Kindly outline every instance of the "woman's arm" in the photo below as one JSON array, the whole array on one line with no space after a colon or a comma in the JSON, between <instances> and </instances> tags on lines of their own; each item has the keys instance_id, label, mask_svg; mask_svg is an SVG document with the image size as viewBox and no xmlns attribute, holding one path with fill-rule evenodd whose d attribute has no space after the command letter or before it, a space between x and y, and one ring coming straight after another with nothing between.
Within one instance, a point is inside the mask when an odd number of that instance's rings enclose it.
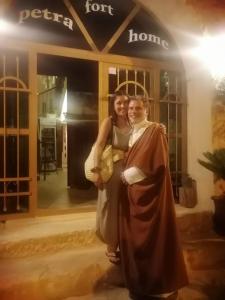
<instances>
[{"instance_id":1,"label":"woman's arm","mask_svg":"<svg viewBox=\"0 0 225 300\"><path fill-rule=\"evenodd\" d=\"M96 175L95 177L96 179L94 183L99 189L103 188L103 184L102 179L100 173L101 169L100 168L100 161L102 153L107 141L108 137L109 134L111 130L112 122L111 117L106 117L108 118L104 119L100 127L97 138L95 143L94 162L94 167L92 170Z\"/></svg>"}]
</instances>

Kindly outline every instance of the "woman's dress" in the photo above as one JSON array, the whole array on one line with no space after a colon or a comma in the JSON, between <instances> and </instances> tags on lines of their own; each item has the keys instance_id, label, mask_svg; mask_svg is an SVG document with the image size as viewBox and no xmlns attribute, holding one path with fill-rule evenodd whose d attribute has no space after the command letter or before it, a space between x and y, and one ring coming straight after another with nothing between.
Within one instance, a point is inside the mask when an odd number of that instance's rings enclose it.
<instances>
[{"instance_id":1,"label":"woman's dress","mask_svg":"<svg viewBox=\"0 0 225 300\"><path fill-rule=\"evenodd\" d=\"M118 204L120 200L118 195L121 183L120 175L122 171L123 157L126 150L127 152L130 133L132 132L123 133L119 128L114 125L113 128L113 139L112 137L113 153L114 153L113 158L114 163L113 166L113 172L112 176L107 183L104 184L104 190L99 190L98 195L96 218L96 233L99 238L105 243L113 248L117 248L118 244Z\"/></svg>"}]
</instances>

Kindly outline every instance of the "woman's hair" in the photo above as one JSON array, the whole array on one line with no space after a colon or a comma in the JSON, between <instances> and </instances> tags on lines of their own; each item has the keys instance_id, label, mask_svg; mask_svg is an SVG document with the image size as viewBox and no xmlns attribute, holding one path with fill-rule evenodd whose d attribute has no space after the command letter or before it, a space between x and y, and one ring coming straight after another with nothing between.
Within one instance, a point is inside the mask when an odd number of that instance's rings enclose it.
<instances>
[{"instance_id":1,"label":"woman's hair","mask_svg":"<svg viewBox=\"0 0 225 300\"><path fill-rule=\"evenodd\" d=\"M109 115L111 115L113 124L116 124L117 119L117 115L114 108L114 103L117 98L118 97L122 96L126 96L128 99L129 102L129 96L128 94L123 91L125 90L119 90L114 93L110 99L109 104Z\"/></svg>"}]
</instances>

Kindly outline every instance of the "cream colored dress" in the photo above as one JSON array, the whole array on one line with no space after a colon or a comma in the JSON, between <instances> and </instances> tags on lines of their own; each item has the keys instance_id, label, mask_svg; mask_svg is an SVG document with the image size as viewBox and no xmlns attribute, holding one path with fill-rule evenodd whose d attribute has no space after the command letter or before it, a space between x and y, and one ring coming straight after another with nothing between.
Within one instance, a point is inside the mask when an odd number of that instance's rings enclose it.
<instances>
[{"instance_id":1,"label":"cream colored dress","mask_svg":"<svg viewBox=\"0 0 225 300\"><path fill-rule=\"evenodd\" d=\"M99 238L105 243L115 248L118 246L118 209L119 197L118 195L121 182L120 175L122 171L123 154L128 148L128 144L131 131L125 134L117 127L113 125L113 147L114 157L113 174L109 181L105 185L103 190L99 190L98 195L96 218L96 233Z\"/></svg>"}]
</instances>

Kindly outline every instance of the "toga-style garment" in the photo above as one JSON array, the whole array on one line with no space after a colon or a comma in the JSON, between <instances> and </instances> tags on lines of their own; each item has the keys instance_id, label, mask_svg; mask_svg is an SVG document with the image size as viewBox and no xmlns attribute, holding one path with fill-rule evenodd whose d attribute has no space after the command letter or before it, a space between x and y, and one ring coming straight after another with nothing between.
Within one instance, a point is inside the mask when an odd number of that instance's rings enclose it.
<instances>
[{"instance_id":1,"label":"toga-style garment","mask_svg":"<svg viewBox=\"0 0 225 300\"><path fill-rule=\"evenodd\" d=\"M130 132L126 133L121 132L120 128L114 125L113 126L113 136L112 140L113 150L113 162L114 160L113 168L113 172L112 176L108 182L104 184L104 190L99 190L98 195L97 207L96 218L96 233L99 238L105 243L115 248L118 246L118 217L119 213L118 208L118 200L119 191L121 187L121 183L120 176L122 169L122 164L124 156L124 152L128 150L128 145L130 134Z\"/></svg>"},{"instance_id":2,"label":"toga-style garment","mask_svg":"<svg viewBox=\"0 0 225 300\"><path fill-rule=\"evenodd\" d=\"M136 167L142 171L146 176L142 181L129 185L123 185L121 193L120 208L120 226L119 245L121 253L121 258L122 268L126 284L129 290L140 295L150 295L168 293L172 292L188 284L188 280L182 251L176 224L176 219L173 195L168 165L168 157L167 140L159 124L155 123L151 123L151 125L145 129L143 133L129 150L124 163L124 170L128 169L132 167Z\"/></svg>"}]
</instances>

